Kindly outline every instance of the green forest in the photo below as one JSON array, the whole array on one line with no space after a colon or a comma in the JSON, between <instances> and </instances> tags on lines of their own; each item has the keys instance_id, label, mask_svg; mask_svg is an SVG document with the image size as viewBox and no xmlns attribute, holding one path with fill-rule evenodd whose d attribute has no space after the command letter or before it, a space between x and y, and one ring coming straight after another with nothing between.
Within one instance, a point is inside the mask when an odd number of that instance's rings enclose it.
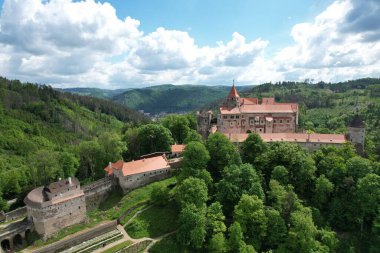
<instances>
[{"instance_id":1,"label":"green forest","mask_svg":"<svg viewBox=\"0 0 380 253\"><path fill-rule=\"evenodd\" d=\"M100 99L70 94L57 91L48 86L25 83L0 78L0 209L6 210L22 205L25 194L33 188L59 178L77 175L84 181L89 181L105 176L101 168L110 161L121 158L121 152L114 152L114 148L121 149L118 145L113 146L114 142L121 141L120 133L125 125L137 125L148 120L138 113L121 105ZM3 199L12 199L18 197L18 201L13 207L9 207Z\"/></svg>"},{"instance_id":2,"label":"green forest","mask_svg":"<svg viewBox=\"0 0 380 253\"><path fill-rule=\"evenodd\" d=\"M170 115L153 123L140 114L122 105L101 99L61 92L46 86L13 81L1 78L0 85L0 209L10 210L22 204L23 197L32 188L55 180L60 177L77 176L83 184L104 177L104 166L110 161L121 159L128 161L148 153L170 150L170 145L176 143L187 143L181 169L176 176L178 184L170 189L164 186L154 188L151 198L155 205L178 215L175 223L176 233L155 244L150 251L155 252L355 252L377 252L380 247L380 164L379 129L380 111L378 79L366 79L337 84L284 83L266 84L251 89L240 96L275 96L277 102L298 102L301 108L300 117L300 127L309 131L329 133L336 132L345 133L349 122L356 113L364 119L366 127L365 157L358 156L350 144L339 147L325 147L312 153L306 151L297 145L288 143L264 143L258 135L250 134L249 138L237 147L223 135L216 132L203 141L197 132L195 114ZM9 207L5 200L17 198L18 202Z\"/></svg>"},{"instance_id":3,"label":"green forest","mask_svg":"<svg viewBox=\"0 0 380 253\"><path fill-rule=\"evenodd\" d=\"M174 190L170 191L165 186L152 192L152 201L163 208L175 204L178 211L177 229L175 234L157 243L152 247L151 252L289 252L295 253L322 252L378 252L380 245L380 163L358 156L350 144L339 147L325 147L313 153L309 153L295 144L287 143L273 143L269 145L263 142L258 135L252 134L237 148L223 134L214 133L205 141L191 141L186 145L181 171L177 177L178 183ZM133 230L137 234L138 229L134 226Z\"/></svg>"}]
</instances>

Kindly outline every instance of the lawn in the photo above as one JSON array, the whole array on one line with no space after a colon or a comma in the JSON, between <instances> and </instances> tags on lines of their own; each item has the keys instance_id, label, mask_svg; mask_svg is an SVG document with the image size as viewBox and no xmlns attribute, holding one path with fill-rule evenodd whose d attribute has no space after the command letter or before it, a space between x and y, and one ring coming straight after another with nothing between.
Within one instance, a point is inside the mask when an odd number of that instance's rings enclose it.
<instances>
[{"instance_id":1,"label":"lawn","mask_svg":"<svg viewBox=\"0 0 380 253\"><path fill-rule=\"evenodd\" d=\"M126 194L119 202L115 207L110 209L106 211L109 218L110 219L116 219L127 210L134 207L135 206L144 202L148 202L150 199L150 194L154 186L155 185L159 185L168 186L174 184L176 184L176 177L172 177L161 181L155 182L140 188L134 190Z\"/></svg>"},{"instance_id":2,"label":"lawn","mask_svg":"<svg viewBox=\"0 0 380 253\"><path fill-rule=\"evenodd\" d=\"M156 182L150 184L132 191L123 196L121 192L119 193L114 193L107 198L104 202L101 203L99 208L88 213L89 219L98 220L113 220L119 218L123 213L132 208L140 204L145 202L149 202L150 198L150 194L154 185L160 185L167 186L171 185L176 184L176 180L175 176L170 178ZM121 222L126 222L127 220L125 219Z\"/></svg>"},{"instance_id":3,"label":"lawn","mask_svg":"<svg viewBox=\"0 0 380 253\"><path fill-rule=\"evenodd\" d=\"M118 251L132 244L132 241L125 241L112 247L102 252L103 253L113 253Z\"/></svg>"},{"instance_id":4,"label":"lawn","mask_svg":"<svg viewBox=\"0 0 380 253\"><path fill-rule=\"evenodd\" d=\"M185 249L178 244L176 240L176 234L174 234L164 238L156 243L149 249L149 253L174 253L172 252L181 253L189 253L193 251Z\"/></svg>"},{"instance_id":5,"label":"lawn","mask_svg":"<svg viewBox=\"0 0 380 253\"><path fill-rule=\"evenodd\" d=\"M126 226L126 230L131 237L136 238L141 238L146 237L155 238L165 234L173 231L177 229L178 209L173 203L163 207L157 206L153 206L147 209L138 215L131 223Z\"/></svg>"}]
</instances>

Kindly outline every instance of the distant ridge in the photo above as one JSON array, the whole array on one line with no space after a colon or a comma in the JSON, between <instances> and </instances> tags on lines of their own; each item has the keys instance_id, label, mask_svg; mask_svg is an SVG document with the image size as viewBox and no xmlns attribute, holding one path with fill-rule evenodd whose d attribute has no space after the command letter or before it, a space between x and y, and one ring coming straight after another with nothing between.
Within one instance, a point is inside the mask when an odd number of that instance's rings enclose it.
<instances>
[{"instance_id":1,"label":"distant ridge","mask_svg":"<svg viewBox=\"0 0 380 253\"><path fill-rule=\"evenodd\" d=\"M195 85L178 85L164 84L166 85L161 85L137 89L132 89L113 97L113 101L123 104L134 109L143 110L152 114L156 114L162 112L173 113L177 113L193 111L211 102L227 96L231 86L217 86ZM239 91L251 89L253 86L242 86L237 88Z\"/></svg>"},{"instance_id":2,"label":"distant ridge","mask_svg":"<svg viewBox=\"0 0 380 253\"><path fill-rule=\"evenodd\" d=\"M117 89L113 90L109 89L91 88L81 88L77 87L79 88L72 88L58 89L60 90L80 95L89 96L99 98L108 99L112 97L122 93L130 89Z\"/></svg>"}]
</instances>

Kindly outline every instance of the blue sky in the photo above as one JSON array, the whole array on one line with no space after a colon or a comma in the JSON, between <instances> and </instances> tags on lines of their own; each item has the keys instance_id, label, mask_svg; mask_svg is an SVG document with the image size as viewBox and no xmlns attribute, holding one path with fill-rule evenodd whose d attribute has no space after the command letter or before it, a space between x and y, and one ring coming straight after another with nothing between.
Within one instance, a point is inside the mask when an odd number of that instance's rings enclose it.
<instances>
[{"instance_id":1,"label":"blue sky","mask_svg":"<svg viewBox=\"0 0 380 253\"><path fill-rule=\"evenodd\" d=\"M165 0L127 0L123 1L109 0L0 0L0 75L13 79L49 84L56 87L86 87L115 88L138 87L168 83L179 84L190 84L227 85L234 79L240 85L290 80L300 81L307 80L334 82L366 77L380 77L380 0L302 0L278 1L236 0L232 1L190 0L185 1Z\"/></svg>"},{"instance_id":2,"label":"blue sky","mask_svg":"<svg viewBox=\"0 0 380 253\"><path fill-rule=\"evenodd\" d=\"M292 26L298 23L311 21L315 16L326 8L326 7L334 1L328 0L292 0L288 1L278 0L257 1L259 0L231 0L227 1L207 0L190 0L184 1L168 0L164 1L144 0L127 0L126 1L114 0L109 1L101 1L111 3L115 7L118 18L123 18L130 16L141 21L141 30L147 33L153 32L158 27L164 27L168 29L187 31L196 41L199 46L211 45L215 45L217 41L229 42L232 32L237 32L245 36L247 40L252 40L259 37L270 40L270 47L274 50L277 48L285 46L291 43L292 39L289 34Z\"/></svg>"}]
</instances>

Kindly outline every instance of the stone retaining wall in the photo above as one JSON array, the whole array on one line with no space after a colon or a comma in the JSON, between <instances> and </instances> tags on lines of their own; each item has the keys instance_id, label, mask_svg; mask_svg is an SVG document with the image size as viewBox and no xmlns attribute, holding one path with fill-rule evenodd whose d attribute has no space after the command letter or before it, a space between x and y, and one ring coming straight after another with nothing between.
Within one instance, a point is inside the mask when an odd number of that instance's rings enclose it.
<instances>
[{"instance_id":1,"label":"stone retaining wall","mask_svg":"<svg viewBox=\"0 0 380 253\"><path fill-rule=\"evenodd\" d=\"M105 224L97 226L87 231L67 239L64 239L46 246L40 249L33 251L35 253L52 253L59 252L65 249L72 247L92 238L96 237L116 229L117 223L116 219L115 221L111 221Z\"/></svg>"}]
</instances>

